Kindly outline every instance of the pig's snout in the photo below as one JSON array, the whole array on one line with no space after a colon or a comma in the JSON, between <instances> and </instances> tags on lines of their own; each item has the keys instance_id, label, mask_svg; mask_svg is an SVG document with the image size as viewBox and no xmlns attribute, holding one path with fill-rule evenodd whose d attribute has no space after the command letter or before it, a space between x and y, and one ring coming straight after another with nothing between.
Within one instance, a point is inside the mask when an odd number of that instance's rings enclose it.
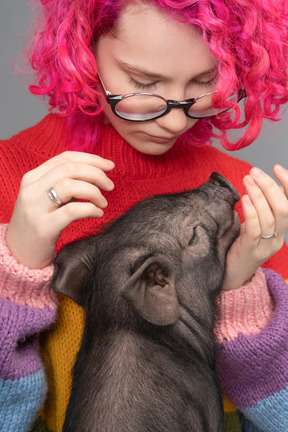
<instances>
[{"instance_id":1,"label":"pig's snout","mask_svg":"<svg viewBox=\"0 0 288 432\"><path fill-rule=\"evenodd\" d=\"M240 200L240 196L239 194L232 184L228 182L229 181L217 172L214 172L210 175L208 183L214 186L219 187L227 191L229 191L229 196L231 196L232 197L234 202L232 203L234 204Z\"/></svg>"}]
</instances>

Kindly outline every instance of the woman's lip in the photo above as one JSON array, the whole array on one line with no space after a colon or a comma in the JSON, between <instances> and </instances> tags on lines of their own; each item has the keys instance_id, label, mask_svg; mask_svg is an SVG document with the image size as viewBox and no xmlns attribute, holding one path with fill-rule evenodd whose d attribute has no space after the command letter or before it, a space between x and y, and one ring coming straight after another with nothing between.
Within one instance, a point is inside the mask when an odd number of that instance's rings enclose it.
<instances>
[{"instance_id":1,"label":"woman's lip","mask_svg":"<svg viewBox=\"0 0 288 432\"><path fill-rule=\"evenodd\" d=\"M176 140L178 138L174 136L175 137L166 138L164 137L154 136L146 133L146 135L150 141L162 144L163 142L163 144L167 143L171 143L171 142Z\"/></svg>"}]
</instances>

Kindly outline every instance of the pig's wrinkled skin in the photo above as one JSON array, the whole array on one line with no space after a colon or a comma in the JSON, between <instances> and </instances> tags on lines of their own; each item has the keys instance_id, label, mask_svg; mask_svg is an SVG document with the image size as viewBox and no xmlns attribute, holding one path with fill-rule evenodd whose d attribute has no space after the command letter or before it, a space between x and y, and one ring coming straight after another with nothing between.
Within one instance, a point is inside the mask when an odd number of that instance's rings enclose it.
<instances>
[{"instance_id":1,"label":"pig's wrinkled skin","mask_svg":"<svg viewBox=\"0 0 288 432\"><path fill-rule=\"evenodd\" d=\"M224 430L222 400L215 370L215 357L216 351L213 329L215 314L215 299L223 282L226 253L239 232L239 221L233 209L240 197L234 188L219 174L213 172L208 182L195 190L177 194L152 197L139 203L118 219L101 235L72 244L64 248L57 257L52 284L55 289L71 297L86 308L86 321L82 344L75 364L72 393L67 411L63 432L218 432Z\"/></svg>"}]
</instances>

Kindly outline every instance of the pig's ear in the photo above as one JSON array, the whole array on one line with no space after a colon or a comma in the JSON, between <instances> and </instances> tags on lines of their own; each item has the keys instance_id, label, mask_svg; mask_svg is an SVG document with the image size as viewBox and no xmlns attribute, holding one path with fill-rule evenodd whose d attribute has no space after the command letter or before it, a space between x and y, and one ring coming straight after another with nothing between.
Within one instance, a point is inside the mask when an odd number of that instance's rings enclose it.
<instances>
[{"instance_id":1,"label":"pig's ear","mask_svg":"<svg viewBox=\"0 0 288 432\"><path fill-rule=\"evenodd\" d=\"M87 283L92 266L92 259L95 243L95 239L91 238L72 243L63 248L56 257L54 271L51 282L52 287L56 291L66 295L82 306L84 305L87 293Z\"/></svg>"},{"instance_id":2,"label":"pig's ear","mask_svg":"<svg viewBox=\"0 0 288 432\"><path fill-rule=\"evenodd\" d=\"M128 299L133 305L142 318L156 325L164 326L174 324L179 317L179 307L175 285L174 275L172 267L168 260L164 257L149 257L131 277L123 288L122 295Z\"/></svg>"}]
</instances>

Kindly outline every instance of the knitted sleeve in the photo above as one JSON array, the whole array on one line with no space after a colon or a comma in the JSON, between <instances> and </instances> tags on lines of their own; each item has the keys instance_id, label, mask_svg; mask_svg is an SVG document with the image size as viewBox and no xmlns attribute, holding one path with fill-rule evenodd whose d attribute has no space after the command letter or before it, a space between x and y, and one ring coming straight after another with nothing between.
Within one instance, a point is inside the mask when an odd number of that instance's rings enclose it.
<instances>
[{"instance_id":1,"label":"knitted sleeve","mask_svg":"<svg viewBox=\"0 0 288 432\"><path fill-rule=\"evenodd\" d=\"M222 387L226 395L243 414L243 426L247 432L276 432L288 430L288 288L286 282L278 275L270 270L264 269L258 271L250 284L233 292L226 292L221 295L220 301L220 319L216 327L216 334L220 343L218 372Z\"/></svg>"},{"instance_id":2,"label":"knitted sleeve","mask_svg":"<svg viewBox=\"0 0 288 432\"><path fill-rule=\"evenodd\" d=\"M19 264L10 254L5 242L5 236L7 225L0 225L0 430L7 432L27 432L33 423L46 395L47 387L43 367L38 348L38 334L54 322L56 310L56 303L54 295L49 286L49 282L53 269L52 265L42 270L31 270Z\"/></svg>"}]
</instances>

